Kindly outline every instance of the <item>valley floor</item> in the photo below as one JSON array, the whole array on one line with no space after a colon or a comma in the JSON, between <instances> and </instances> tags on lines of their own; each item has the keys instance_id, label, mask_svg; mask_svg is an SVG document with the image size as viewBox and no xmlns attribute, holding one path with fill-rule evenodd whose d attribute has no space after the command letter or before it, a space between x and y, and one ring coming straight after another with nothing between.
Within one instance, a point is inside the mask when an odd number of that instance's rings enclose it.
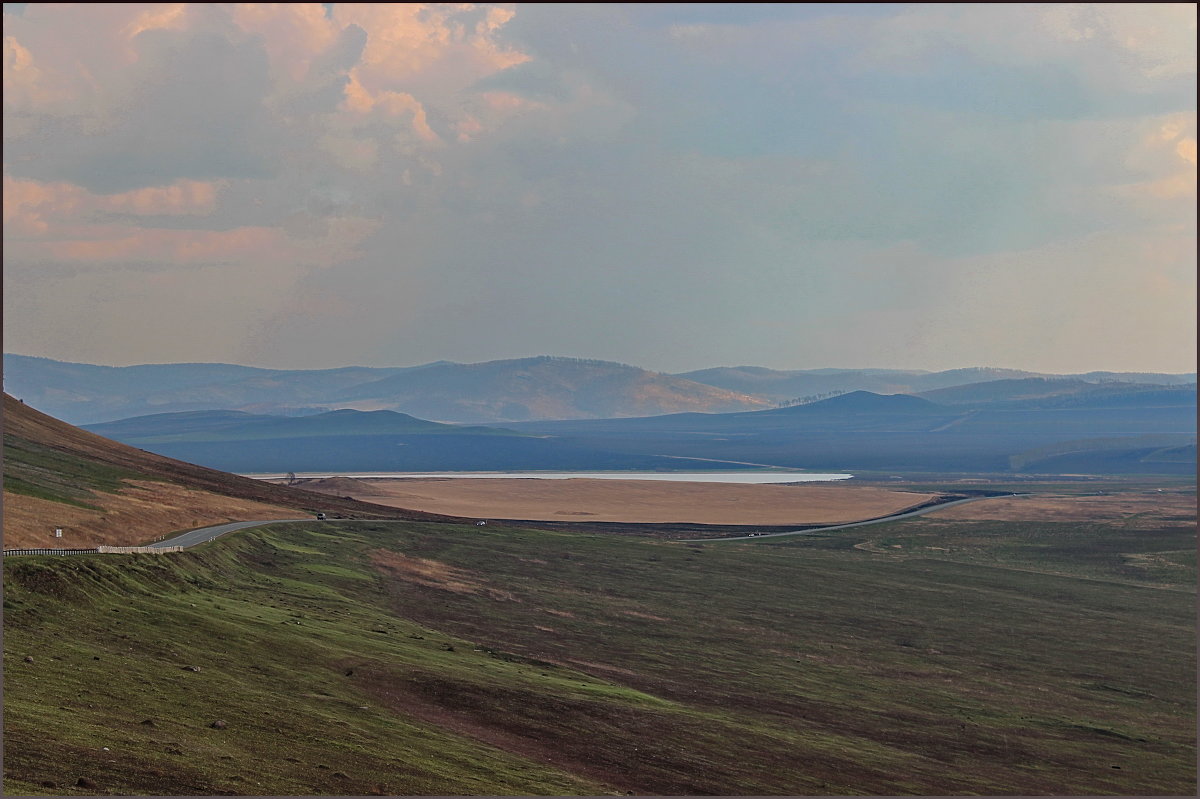
<instances>
[{"instance_id":1,"label":"valley floor","mask_svg":"<svg viewBox=\"0 0 1200 799\"><path fill-rule=\"evenodd\" d=\"M878 517L919 505L936 497L937 493L899 490L884 487L817 484L745 484L593 479L556 480L487 478L361 479L334 478L301 483L297 487L348 496L378 504L472 518L553 521L599 521L633 523L681 523L727 525L833 524Z\"/></svg>"},{"instance_id":2,"label":"valley floor","mask_svg":"<svg viewBox=\"0 0 1200 799\"><path fill-rule=\"evenodd\" d=\"M1026 518L918 518L799 539L697 544L557 531L386 521L281 524L244 531L181 554L10 559L5 565L5 792L9 794L398 794L1049 795L1191 795L1196 787L1195 511L1180 499L1140 513Z\"/></svg>"}]
</instances>

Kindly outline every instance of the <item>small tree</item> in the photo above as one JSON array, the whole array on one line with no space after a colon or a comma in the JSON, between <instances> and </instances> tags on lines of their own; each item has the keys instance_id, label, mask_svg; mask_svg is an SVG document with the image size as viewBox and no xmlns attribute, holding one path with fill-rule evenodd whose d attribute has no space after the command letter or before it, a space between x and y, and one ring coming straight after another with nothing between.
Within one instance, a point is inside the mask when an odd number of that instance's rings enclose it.
<instances>
[{"instance_id":1,"label":"small tree","mask_svg":"<svg viewBox=\"0 0 1200 799\"><path fill-rule=\"evenodd\" d=\"M292 486L296 481L296 476L294 472L289 471L286 476L287 481L287 485Z\"/></svg>"}]
</instances>

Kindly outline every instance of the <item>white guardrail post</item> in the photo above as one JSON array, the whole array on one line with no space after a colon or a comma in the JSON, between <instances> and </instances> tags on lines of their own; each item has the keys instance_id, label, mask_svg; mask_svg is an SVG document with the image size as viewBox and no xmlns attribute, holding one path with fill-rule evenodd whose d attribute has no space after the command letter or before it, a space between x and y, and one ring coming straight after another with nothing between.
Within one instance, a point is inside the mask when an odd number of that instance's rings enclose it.
<instances>
[{"instance_id":1,"label":"white guardrail post","mask_svg":"<svg viewBox=\"0 0 1200 799\"><path fill-rule=\"evenodd\" d=\"M162 547L134 546L121 547L117 546L101 546L96 547L98 552L108 554L160 554L178 552L184 551L182 546Z\"/></svg>"}]
</instances>

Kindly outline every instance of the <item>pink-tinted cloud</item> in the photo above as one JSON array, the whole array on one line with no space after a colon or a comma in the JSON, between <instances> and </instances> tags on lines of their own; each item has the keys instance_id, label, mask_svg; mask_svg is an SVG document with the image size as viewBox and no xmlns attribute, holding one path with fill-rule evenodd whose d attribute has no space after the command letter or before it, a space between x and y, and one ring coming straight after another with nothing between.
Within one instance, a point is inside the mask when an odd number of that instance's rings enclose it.
<instances>
[{"instance_id":1,"label":"pink-tinted cloud","mask_svg":"<svg viewBox=\"0 0 1200 799\"><path fill-rule=\"evenodd\" d=\"M351 4L334 5L333 19L341 24L356 24L368 33L368 38L361 62L355 69L357 79L368 91L428 89L444 95L462 89L481 78L528 60L529 56L498 43L496 34L515 14L511 8L465 4Z\"/></svg>"},{"instance_id":2,"label":"pink-tinted cloud","mask_svg":"<svg viewBox=\"0 0 1200 799\"><path fill-rule=\"evenodd\" d=\"M7 236L45 235L50 232L52 225L61 230L77 227L98 214L120 214L144 216L208 215L215 209L221 183L183 180L166 187L154 187L111 195L96 195L79 186L63 182L46 183L30 180L21 180L4 176L4 219Z\"/></svg>"},{"instance_id":3,"label":"pink-tinted cloud","mask_svg":"<svg viewBox=\"0 0 1200 799\"><path fill-rule=\"evenodd\" d=\"M375 221L352 217L304 220L305 235L298 235L284 227L246 226L223 230L179 229L145 226L137 221L138 217L205 216L215 209L221 184L181 180L170 187L142 189L115 195L96 195L76 185L12 179L4 177L4 226L13 260L86 265L98 267L114 263L150 263L168 266L202 263L245 263L249 268L267 262L287 263L299 266L324 267L352 256L360 242L374 229ZM122 216L133 218L128 221L109 221Z\"/></svg>"},{"instance_id":4,"label":"pink-tinted cloud","mask_svg":"<svg viewBox=\"0 0 1200 799\"><path fill-rule=\"evenodd\" d=\"M336 43L341 28L329 18L321 4L315 3L244 3L234 6L233 19L241 29L261 36L273 68L279 78L298 85L308 79L312 64Z\"/></svg>"},{"instance_id":5,"label":"pink-tinted cloud","mask_svg":"<svg viewBox=\"0 0 1200 799\"><path fill-rule=\"evenodd\" d=\"M219 182L181 180L168 187L153 187L105 197L100 202L100 208L109 211L144 215L209 214L215 209Z\"/></svg>"},{"instance_id":6,"label":"pink-tinted cloud","mask_svg":"<svg viewBox=\"0 0 1200 799\"><path fill-rule=\"evenodd\" d=\"M1186 218L1192 217L1197 194L1196 175L1196 116L1193 112L1144 120L1140 126L1141 135L1129 147L1125 164L1133 172L1145 177L1140 180L1110 187L1109 194L1135 202L1137 208L1151 218L1164 219L1166 210L1172 205L1181 210ZM1186 211L1180 201L1190 201L1193 211Z\"/></svg>"},{"instance_id":7,"label":"pink-tinted cloud","mask_svg":"<svg viewBox=\"0 0 1200 799\"><path fill-rule=\"evenodd\" d=\"M266 355L336 364L370 339L375 362L477 358L537 351L547 339L583 354L640 362L651 341L660 365L710 366L709 357L770 360L780 367L840 365L794 355L835 325L810 321L822 314L886 318L898 344L891 364L927 368L1000 357L978 343L1011 317L1043 338L1056 312L1081 331L1099 315L1114 339L1169 305L1163 321L1180 317L1180 264L1193 265L1179 247L1155 247L1164 236L1194 237L1196 130L1190 75L1194 73L1194 9L1185 6L1087 5L900 5L863 12L783 6L769 15L728 6L706 24L696 6L405 4L157 4L32 5L5 17L5 240L15 347L72 341L40 308L68 307L80 322L76 339L147 349L144 357L232 358L193 336L206 315L188 310L175 335L146 337L125 320L147 318L171 328L170 305L205 301L224 320L279 311L271 330L256 338L245 321L227 321L220 344L253 337ZM970 271L995 263L998 274L1029 261L1045 274L1043 296L1025 297L1017 283L990 295ZM864 333L838 342L832 360L870 362L880 337ZM995 304L983 326L925 301L937 297L962 309L973 291ZM763 317L795 333L764 343L745 332ZM1123 295L1108 299L1103 286L1076 289L1087 265ZM1071 357L1088 351L1085 334L1072 337ZM249 297L227 298L234 281Z\"/></svg>"},{"instance_id":8,"label":"pink-tinted cloud","mask_svg":"<svg viewBox=\"0 0 1200 799\"><path fill-rule=\"evenodd\" d=\"M352 256L356 247L373 228L373 223L360 220L332 223L325 235L306 240L290 236L281 228L245 227L222 231L127 227L112 225L83 225L58 229L54 238L13 242L10 254L32 263L73 264L98 268L113 264L148 264L167 269L195 264L238 263L250 268L258 268L268 263L286 264L296 269L328 266Z\"/></svg>"}]
</instances>

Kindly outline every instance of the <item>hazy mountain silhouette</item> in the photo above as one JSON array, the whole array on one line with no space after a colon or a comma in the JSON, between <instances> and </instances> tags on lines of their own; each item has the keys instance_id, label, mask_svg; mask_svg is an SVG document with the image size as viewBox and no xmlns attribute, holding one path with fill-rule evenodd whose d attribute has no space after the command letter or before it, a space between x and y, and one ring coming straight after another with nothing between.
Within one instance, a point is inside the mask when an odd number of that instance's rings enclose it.
<instances>
[{"instance_id":1,"label":"hazy mountain silhouette","mask_svg":"<svg viewBox=\"0 0 1200 799\"><path fill-rule=\"evenodd\" d=\"M772 407L772 401L612 362L542 357L469 364L442 362L403 368L348 367L322 370L275 370L220 364L165 364L122 367L106 367L5 354L5 389L55 416L79 425L162 412L229 410L300 416L333 409L390 410L448 422L483 422L567 418L597 418L649 415L682 411L724 412Z\"/></svg>"},{"instance_id":2,"label":"hazy mountain silhouette","mask_svg":"<svg viewBox=\"0 0 1200 799\"><path fill-rule=\"evenodd\" d=\"M643 417L677 413L723 413L765 410L785 402L807 407L834 394L861 391L890 395L922 393L927 399L943 404L1028 398L1034 394L1064 393L1064 378L1010 370L977 368L930 372L876 369L854 370L825 369L785 372L750 366L712 369L672 376L614 362L542 356L468 364L443 361L411 367L376 368L355 366L313 370L280 370L224 364L155 364L125 367L108 367L5 354L5 390L70 423L87 424L158 413L229 410L258 414L301 416L341 409L394 411L441 422L504 423L522 421ZM1195 382L1195 375L1089 373L1070 377L1079 392L1133 386L1150 383L1166 386ZM974 384L975 388L958 393L934 394L938 390Z\"/></svg>"}]
</instances>

